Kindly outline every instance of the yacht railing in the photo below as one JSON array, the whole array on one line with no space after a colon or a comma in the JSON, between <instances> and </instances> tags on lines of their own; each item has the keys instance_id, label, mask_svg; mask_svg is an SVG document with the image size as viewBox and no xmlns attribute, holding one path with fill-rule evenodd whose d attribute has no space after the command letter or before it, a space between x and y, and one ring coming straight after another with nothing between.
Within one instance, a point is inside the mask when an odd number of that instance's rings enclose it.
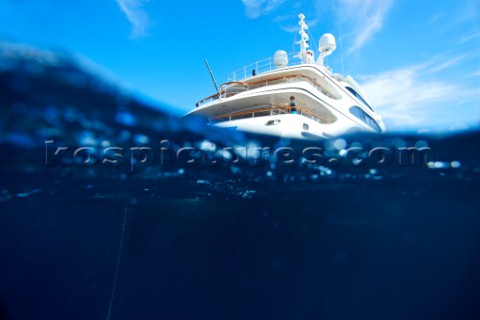
<instances>
[{"instance_id":1,"label":"yacht railing","mask_svg":"<svg viewBox=\"0 0 480 320\"><path fill-rule=\"evenodd\" d=\"M254 82L235 82L227 83L221 86L221 93L225 91L225 95L220 94L220 98L225 98L236 94L242 92L259 88L277 84L288 83L300 82L304 81L308 82L318 90L322 92L325 95L334 100L338 99L334 94L330 92L321 84L314 79L308 76L295 74L296 75L291 75L278 77Z\"/></svg>"},{"instance_id":2,"label":"yacht railing","mask_svg":"<svg viewBox=\"0 0 480 320\"><path fill-rule=\"evenodd\" d=\"M251 77L277 69L275 65L273 56L268 58L261 60L245 66L241 68L236 70L227 76L227 82L241 81ZM289 53L288 56L288 61L289 61L287 66L292 66L302 64L301 59L295 57L296 53Z\"/></svg>"},{"instance_id":3,"label":"yacht railing","mask_svg":"<svg viewBox=\"0 0 480 320\"><path fill-rule=\"evenodd\" d=\"M214 123L217 122L230 121L243 119L277 115L288 114L292 113L292 106L272 106L270 107L266 107L248 110L236 112L228 114L212 117L209 120ZM332 123L333 121L322 118L307 110L303 108L298 107L294 107L298 115L304 116L314 121L319 123L324 124Z\"/></svg>"},{"instance_id":4,"label":"yacht railing","mask_svg":"<svg viewBox=\"0 0 480 320\"><path fill-rule=\"evenodd\" d=\"M313 86L320 91L325 95L332 99L339 99L335 95L328 90L314 79L308 76L302 75L293 75L285 76L274 78L253 82L228 82L220 86L220 92L210 96L196 103L197 107L210 103L218 99L222 99L230 97L242 92L268 86L277 84L298 82L305 81L309 82Z\"/></svg>"}]
</instances>

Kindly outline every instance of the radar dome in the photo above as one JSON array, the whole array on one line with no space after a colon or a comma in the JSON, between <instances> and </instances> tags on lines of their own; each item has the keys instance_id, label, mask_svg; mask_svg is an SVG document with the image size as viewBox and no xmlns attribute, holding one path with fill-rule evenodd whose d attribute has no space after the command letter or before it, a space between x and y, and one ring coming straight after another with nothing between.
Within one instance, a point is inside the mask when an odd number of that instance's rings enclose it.
<instances>
[{"instance_id":1,"label":"radar dome","mask_svg":"<svg viewBox=\"0 0 480 320\"><path fill-rule=\"evenodd\" d=\"M323 35L320 39L319 50L323 55L324 56L330 55L336 48L336 44L335 37L331 34L328 33Z\"/></svg>"},{"instance_id":2,"label":"radar dome","mask_svg":"<svg viewBox=\"0 0 480 320\"><path fill-rule=\"evenodd\" d=\"M288 57L287 53L283 50L279 50L275 52L273 60L274 60L274 64L276 68L280 68L285 67L288 65Z\"/></svg>"}]
</instances>

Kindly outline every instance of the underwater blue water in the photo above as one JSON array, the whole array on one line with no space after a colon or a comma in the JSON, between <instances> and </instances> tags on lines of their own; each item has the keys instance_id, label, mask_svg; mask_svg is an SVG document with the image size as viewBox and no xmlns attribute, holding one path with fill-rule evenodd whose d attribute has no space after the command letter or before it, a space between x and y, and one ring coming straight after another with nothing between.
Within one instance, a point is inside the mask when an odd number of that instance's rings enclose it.
<instances>
[{"instance_id":1,"label":"underwater blue water","mask_svg":"<svg viewBox=\"0 0 480 320\"><path fill-rule=\"evenodd\" d=\"M67 56L28 51L1 45L0 56L0 319L480 319L480 132L473 131L450 135L416 135L410 134L352 135L325 141L294 141L212 128L198 119L179 119L168 112L168 105L159 111L81 67Z\"/></svg>"}]
</instances>

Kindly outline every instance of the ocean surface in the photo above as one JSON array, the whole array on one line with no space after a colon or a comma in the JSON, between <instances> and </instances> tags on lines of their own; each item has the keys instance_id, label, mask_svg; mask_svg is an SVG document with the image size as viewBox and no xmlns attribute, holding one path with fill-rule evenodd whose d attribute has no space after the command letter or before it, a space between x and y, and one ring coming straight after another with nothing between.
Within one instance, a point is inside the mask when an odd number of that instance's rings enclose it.
<instances>
[{"instance_id":1,"label":"ocean surface","mask_svg":"<svg viewBox=\"0 0 480 320\"><path fill-rule=\"evenodd\" d=\"M480 131L440 135L391 134L379 135L357 134L324 141L300 141L253 135L209 127L201 119L180 119L169 111L169 106L152 106L68 55L0 43L0 319L458 319L480 319Z\"/></svg>"}]
</instances>

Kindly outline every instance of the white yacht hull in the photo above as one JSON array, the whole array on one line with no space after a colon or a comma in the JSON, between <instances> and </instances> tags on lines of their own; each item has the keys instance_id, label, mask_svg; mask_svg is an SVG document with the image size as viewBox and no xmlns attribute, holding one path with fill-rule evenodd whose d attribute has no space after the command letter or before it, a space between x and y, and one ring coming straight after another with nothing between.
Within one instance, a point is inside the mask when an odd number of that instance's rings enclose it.
<instances>
[{"instance_id":1,"label":"white yacht hull","mask_svg":"<svg viewBox=\"0 0 480 320\"><path fill-rule=\"evenodd\" d=\"M365 130L348 121L340 121L335 124L322 124L313 120L297 114L281 114L279 115L265 116L253 118L234 120L217 123L215 125L222 128L229 128L252 133L269 135L297 139L314 139L329 138L349 132L360 131Z\"/></svg>"}]
</instances>

